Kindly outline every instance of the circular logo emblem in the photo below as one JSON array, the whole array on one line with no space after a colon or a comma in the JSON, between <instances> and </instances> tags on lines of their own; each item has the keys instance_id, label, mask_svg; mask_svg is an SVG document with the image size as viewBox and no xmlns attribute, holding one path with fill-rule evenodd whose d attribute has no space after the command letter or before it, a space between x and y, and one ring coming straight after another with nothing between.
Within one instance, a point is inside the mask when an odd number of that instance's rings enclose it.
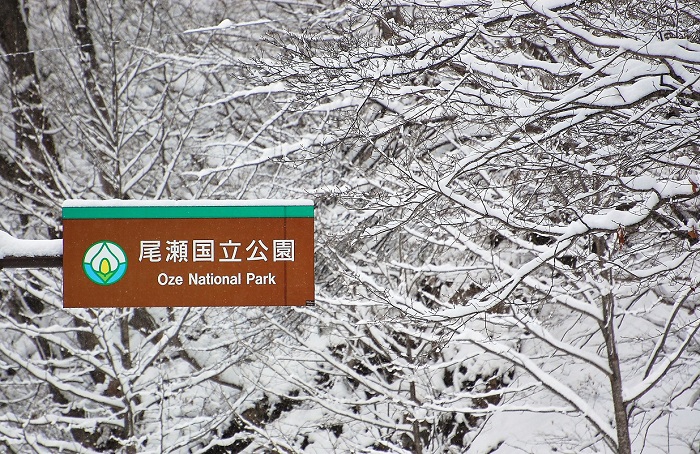
<instances>
[{"instance_id":1,"label":"circular logo emblem","mask_svg":"<svg viewBox=\"0 0 700 454\"><path fill-rule=\"evenodd\" d=\"M119 281L125 274L127 267L127 258L123 249L117 244L110 241L104 240L96 243L89 247L85 253L83 260L83 269L86 276L93 282L100 285L110 285Z\"/></svg>"}]
</instances>

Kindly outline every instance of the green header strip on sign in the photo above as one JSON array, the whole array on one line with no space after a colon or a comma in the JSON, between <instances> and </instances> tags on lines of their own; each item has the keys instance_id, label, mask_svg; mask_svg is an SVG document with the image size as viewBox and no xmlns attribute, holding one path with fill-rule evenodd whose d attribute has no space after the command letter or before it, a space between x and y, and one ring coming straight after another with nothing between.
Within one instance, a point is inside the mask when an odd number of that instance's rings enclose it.
<instances>
[{"instance_id":1,"label":"green header strip on sign","mask_svg":"<svg viewBox=\"0 0 700 454\"><path fill-rule=\"evenodd\" d=\"M291 205L289 206L114 206L62 207L63 219L73 220L86 219L174 219L197 218L207 219L224 218L314 218L314 207L310 205Z\"/></svg>"}]
</instances>

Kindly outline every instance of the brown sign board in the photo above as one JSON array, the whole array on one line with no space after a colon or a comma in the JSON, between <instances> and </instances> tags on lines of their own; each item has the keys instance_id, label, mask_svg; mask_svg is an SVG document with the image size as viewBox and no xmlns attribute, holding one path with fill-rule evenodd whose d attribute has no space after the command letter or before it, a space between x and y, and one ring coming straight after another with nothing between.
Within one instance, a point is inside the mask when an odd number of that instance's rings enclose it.
<instances>
[{"instance_id":1,"label":"brown sign board","mask_svg":"<svg viewBox=\"0 0 700 454\"><path fill-rule=\"evenodd\" d=\"M64 308L123 307L228 306L302 306L314 302L314 232L313 205L311 201L264 200L260 201L172 202L92 201L65 201L63 208L63 236Z\"/></svg>"}]
</instances>

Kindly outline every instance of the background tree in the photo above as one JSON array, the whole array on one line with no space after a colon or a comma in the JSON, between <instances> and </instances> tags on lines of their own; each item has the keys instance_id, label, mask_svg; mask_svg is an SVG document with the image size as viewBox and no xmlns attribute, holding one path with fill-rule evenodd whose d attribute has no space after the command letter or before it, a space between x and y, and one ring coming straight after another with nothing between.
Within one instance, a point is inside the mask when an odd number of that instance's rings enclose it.
<instances>
[{"instance_id":1,"label":"background tree","mask_svg":"<svg viewBox=\"0 0 700 454\"><path fill-rule=\"evenodd\" d=\"M0 3L0 10L3 20L0 41L6 63L11 117L10 125L12 126L14 141L7 145L16 153L5 152L0 158L4 187L9 186L20 193L28 192L43 201L57 195L57 185L54 179L56 172L60 171L57 153L52 136L53 131L43 107L34 56L29 47L29 37L26 22L26 11L20 1L7 0Z\"/></svg>"},{"instance_id":2,"label":"background tree","mask_svg":"<svg viewBox=\"0 0 700 454\"><path fill-rule=\"evenodd\" d=\"M509 3L439 2L354 2L318 12L297 4L297 13L325 26L276 36L281 60L261 60L263 86L283 82L286 95L295 94L289 116L324 140L305 144L326 158L326 177L319 224L335 234L320 235L322 269L331 276L348 275L356 286L334 287L335 277L321 282L329 312L337 313L336 302L348 300L359 306L381 303L395 308L423 328L411 332L418 339L448 348L467 345L497 357L516 371L507 398L482 410L489 420L463 442L476 452L497 450L647 452L696 451L699 435L691 420L697 416L697 333L700 325L696 302L698 99L698 9L693 5L656 2L522 2ZM429 281L441 292L426 301L418 283ZM304 343L309 351L332 359L333 344L320 348ZM411 244L412 258L402 260L403 244ZM423 258L416 252L421 246L435 250ZM440 410L455 413L469 408L444 406ZM381 320L387 332L396 333L384 315ZM319 394L306 388L309 403ZM406 268L417 277L405 281ZM339 210L337 202L354 211ZM396 443L389 449L407 449Z\"/></svg>"}]
</instances>

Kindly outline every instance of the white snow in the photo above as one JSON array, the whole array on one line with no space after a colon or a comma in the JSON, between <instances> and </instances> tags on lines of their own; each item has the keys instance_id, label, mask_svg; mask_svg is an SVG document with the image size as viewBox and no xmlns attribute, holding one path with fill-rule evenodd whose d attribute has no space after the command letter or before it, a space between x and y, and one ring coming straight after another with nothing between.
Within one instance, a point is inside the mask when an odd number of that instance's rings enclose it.
<instances>
[{"instance_id":1,"label":"white snow","mask_svg":"<svg viewBox=\"0 0 700 454\"><path fill-rule=\"evenodd\" d=\"M245 22L235 23L228 19L224 19L218 25L214 26L191 29L186 30L181 33L186 34L199 33L204 32L222 30L243 27L258 25L264 25L273 21L267 20L258 20Z\"/></svg>"},{"instance_id":2,"label":"white snow","mask_svg":"<svg viewBox=\"0 0 700 454\"><path fill-rule=\"evenodd\" d=\"M30 240L18 239L0 230L0 259L7 257L35 257L52 256L57 257L63 255L63 242L61 239L51 240Z\"/></svg>"},{"instance_id":3,"label":"white snow","mask_svg":"<svg viewBox=\"0 0 700 454\"><path fill-rule=\"evenodd\" d=\"M243 200L122 200L118 199L104 200L84 200L70 199L63 202L63 207L184 207L201 206L224 207L263 206L310 206L314 204L313 200L307 199L265 199Z\"/></svg>"}]
</instances>

